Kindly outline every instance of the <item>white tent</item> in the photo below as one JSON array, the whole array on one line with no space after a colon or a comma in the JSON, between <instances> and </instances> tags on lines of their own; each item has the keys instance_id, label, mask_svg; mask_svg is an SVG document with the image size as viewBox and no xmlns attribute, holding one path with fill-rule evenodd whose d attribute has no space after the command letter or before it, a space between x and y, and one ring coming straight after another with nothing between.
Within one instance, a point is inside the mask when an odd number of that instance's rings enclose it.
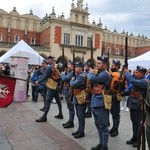
<instances>
[{"instance_id":1,"label":"white tent","mask_svg":"<svg viewBox=\"0 0 150 150\"><path fill-rule=\"evenodd\" d=\"M150 68L150 51L147 52L139 56L128 60L128 68L132 70L136 69L137 64L138 65L144 67L148 69Z\"/></svg>"},{"instance_id":2,"label":"white tent","mask_svg":"<svg viewBox=\"0 0 150 150\"><path fill-rule=\"evenodd\" d=\"M5 62L10 63L11 61L11 56L12 56L16 53L20 51L24 52L29 59L28 62L28 64L32 64L39 65L41 64L44 58L42 57L34 50L26 43L22 40L20 42L16 44L16 45L3 55L0 57L0 62Z\"/></svg>"}]
</instances>

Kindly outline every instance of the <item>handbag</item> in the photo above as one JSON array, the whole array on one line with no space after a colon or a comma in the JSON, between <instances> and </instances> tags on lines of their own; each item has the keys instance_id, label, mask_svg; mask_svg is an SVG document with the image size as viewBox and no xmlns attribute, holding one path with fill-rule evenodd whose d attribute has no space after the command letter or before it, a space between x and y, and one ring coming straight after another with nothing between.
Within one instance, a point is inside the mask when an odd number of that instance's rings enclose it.
<instances>
[{"instance_id":1,"label":"handbag","mask_svg":"<svg viewBox=\"0 0 150 150\"><path fill-rule=\"evenodd\" d=\"M75 95L79 104L83 104L87 102L86 97L86 93L85 89L83 90L79 93L80 94Z\"/></svg>"},{"instance_id":2,"label":"handbag","mask_svg":"<svg viewBox=\"0 0 150 150\"><path fill-rule=\"evenodd\" d=\"M48 78L46 84L47 87L53 90L56 90L57 86L57 82L50 78Z\"/></svg>"},{"instance_id":3,"label":"handbag","mask_svg":"<svg viewBox=\"0 0 150 150\"><path fill-rule=\"evenodd\" d=\"M102 92L104 100L104 105L105 109L110 110L112 105L112 96L108 94L105 94L103 90Z\"/></svg>"}]
</instances>

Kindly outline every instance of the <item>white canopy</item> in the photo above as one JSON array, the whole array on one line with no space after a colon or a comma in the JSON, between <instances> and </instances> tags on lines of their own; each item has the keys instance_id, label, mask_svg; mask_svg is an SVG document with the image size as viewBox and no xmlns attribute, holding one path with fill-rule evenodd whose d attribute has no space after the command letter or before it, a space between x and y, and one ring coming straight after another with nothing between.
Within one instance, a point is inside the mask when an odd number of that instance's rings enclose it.
<instances>
[{"instance_id":1,"label":"white canopy","mask_svg":"<svg viewBox=\"0 0 150 150\"><path fill-rule=\"evenodd\" d=\"M136 69L137 64L139 66L140 66L144 67L148 69L150 68L150 51L147 52L139 56L128 60L128 68L132 70Z\"/></svg>"},{"instance_id":2,"label":"white canopy","mask_svg":"<svg viewBox=\"0 0 150 150\"><path fill-rule=\"evenodd\" d=\"M11 59L11 55L12 56L16 53L20 51L24 52L29 59L28 62L28 64L32 64L39 65L41 64L44 58L41 56L26 43L22 40L20 42L16 44L16 45L3 55L0 57L0 62L5 62L10 63Z\"/></svg>"}]
</instances>

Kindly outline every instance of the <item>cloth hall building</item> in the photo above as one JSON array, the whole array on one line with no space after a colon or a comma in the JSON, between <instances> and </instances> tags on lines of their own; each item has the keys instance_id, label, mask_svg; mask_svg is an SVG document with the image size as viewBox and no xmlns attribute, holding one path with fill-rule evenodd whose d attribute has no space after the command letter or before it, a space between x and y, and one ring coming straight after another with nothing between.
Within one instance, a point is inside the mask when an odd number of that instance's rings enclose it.
<instances>
[{"instance_id":1,"label":"cloth hall building","mask_svg":"<svg viewBox=\"0 0 150 150\"><path fill-rule=\"evenodd\" d=\"M72 60L72 54L74 50L76 59L82 60L86 61L91 58L91 48L93 51L93 56L96 60L97 55L107 54L109 50L110 59L118 59L123 61L125 52L125 39L127 35L124 31L122 33L118 33L116 29L113 31L108 30L106 26L104 28L100 19L97 24L94 20L91 24L89 21L89 12L87 3L84 7L83 0L77 0L77 2L72 1L69 18L65 18L63 13L57 17L53 6L51 14L47 15L42 19L37 16L33 14L32 10L27 14L20 15L15 6L12 11L9 13L2 9L0 9L0 57L22 39L41 55L45 57L51 55L55 56L57 62L62 61L62 49L64 49L65 61ZM146 37L138 35L139 36L135 36L131 33L132 34L128 34L128 52L129 58L135 57L148 51L150 47L150 39Z\"/></svg>"}]
</instances>

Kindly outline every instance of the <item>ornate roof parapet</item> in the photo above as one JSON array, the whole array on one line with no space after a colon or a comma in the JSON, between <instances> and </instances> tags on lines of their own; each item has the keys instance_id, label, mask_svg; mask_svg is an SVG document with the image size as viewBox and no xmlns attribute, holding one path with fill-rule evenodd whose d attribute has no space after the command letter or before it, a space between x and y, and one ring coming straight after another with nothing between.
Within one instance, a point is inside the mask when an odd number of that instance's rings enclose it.
<instances>
[{"instance_id":1,"label":"ornate roof parapet","mask_svg":"<svg viewBox=\"0 0 150 150\"><path fill-rule=\"evenodd\" d=\"M9 13L12 15L18 16L19 14L16 9L16 7L13 7L13 10Z\"/></svg>"},{"instance_id":2,"label":"ornate roof parapet","mask_svg":"<svg viewBox=\"0 0 150 150\"><path fill-rule=\"evenodd\" d=\"M31 9L29 13L29 15L33 15L33 10Z\"/></svg>"},{"instance_id":3,"label":"ornate roof parapet","mask_svg":"<svg viewBox=\"0 0 150 150\"><path fill-rule=\"evenodd\" d=\"M79 10L83 10L83 0L77 0L77 9Z\"/></svg>"},{"instance_id":4,"label":"ornate roof parapet","mask_svg":"<svg viewBox=\"0 0 150 150\"><path fill-rule=\"evenodd\" d=\"M52 11L51 16L52 19L56 18L56 15L54 7L52 7Z\"/></svg>"},{"instance_id":5,"label":"ornate roof parapet","mask_svg":"<svg viewBox=\"0 0 150 150\"><path fill-rule=\"evenodd\" d=\"M118 33L115 27L113 32L115 33Z\"/></svg>"},{"instance_id":6,"label":"ornate roof parapet","mask_svg":"<svg viewBox=\"0 0 150 150\"><path fill-rule=\"evenodd\" d=\"M64 13L62 11L62 16L61 14L60 19L65 19Z\"/></svg>"},{"instance_id":7,"label":"ornate roof parapet","mask_svg":"<svg viewBox=\"0 0 150 150\"><path fill-rule=\"evenodd\" d=\"M88 12L89 8L88 9L88 4L86 4L85 11Z\"/></svg>"},{"instance_id":8,"label":"ornate roof parapet","mask_svg":"<svg viewBox=\"0 0 150 150\"><path fill-rule=\"evenodd\" d=\"M71 9L74 9L75 7L74 0L72 0Z\"/></svg>"},{"instance_id":9,"label":"ornate roof parapet","mask_svg":"<svg viewBox=\"0 0 150 150\"><path fill-rule=\"evenodd\" d=\"M96 25L101 28L102 28L103 24L101 22L101 18L99 18L99 23Z\"/></svg>"},{"instance_id":10,"label":"ornate roof parapet","mask_svg":"<svg viewBox=\"0 0 150 150\"><path fill-rule=\"evenodd\" d=\"M132 32L131 32L130 36L134 36Z\"/></svg>"},{"instance_id":11,"label":"ornate roof parapet","mask_svg":"<svg viewBox=\"0 0 150 150\"><path fill-rule=\"evenodd\" d=\"M121 34L126 34L124 29Z\"/></svg>"},{"instance_id":12,"label":"ornate roof parapet","mask_svg":"<svg viewBox=\"0 0 150 150\"><path fill-rule=\"evenodd\" d=\"M96 26L96 24L95 20L93 20L92 25L95 26Z\"/></svg>"}]
</instances>

